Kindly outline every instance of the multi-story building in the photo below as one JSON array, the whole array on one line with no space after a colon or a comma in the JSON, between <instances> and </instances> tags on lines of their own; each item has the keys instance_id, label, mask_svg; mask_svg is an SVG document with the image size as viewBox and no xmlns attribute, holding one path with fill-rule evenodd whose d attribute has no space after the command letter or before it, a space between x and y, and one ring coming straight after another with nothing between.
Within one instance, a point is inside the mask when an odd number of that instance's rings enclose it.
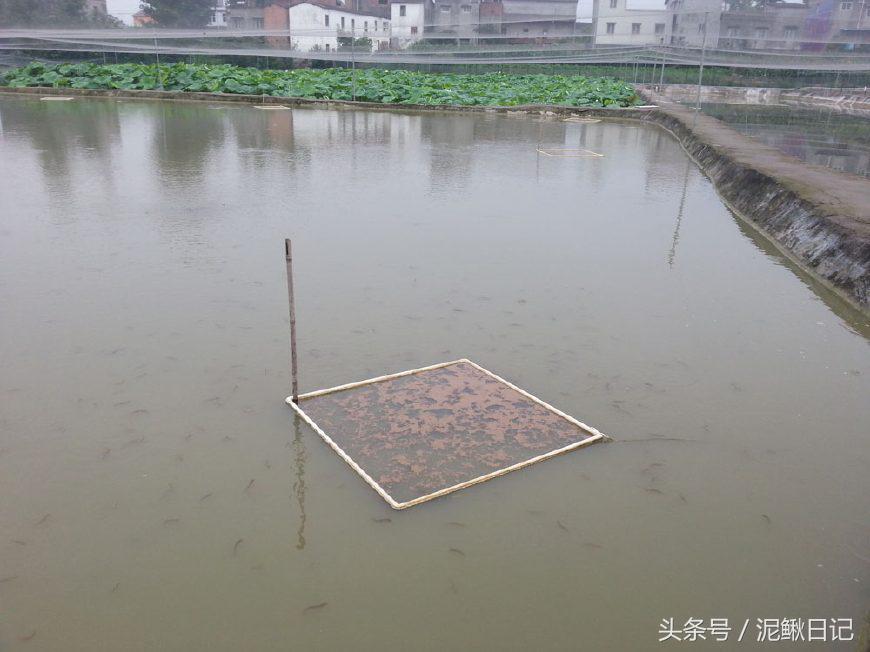
<instances>
[{"instance_id":1,"label":"multi-story building","mask_svg":"<svg viewBox=\"0 0 870 652\"><path fill-rule=\"evenodd\" d=\"M367 14L343 5L329 7L324 4L306 1L297 3L289 8L290 40L293 48L303 52L320 51L328 52L337 50L342 43L349 43L353 38L356 42L364 38L370 39L375 49L384 49L390 45L390 19L384 17L385 11L374 14Z\"/></svg>"},{"instance_id":2,"label":"multi-story building","mask_svg":"<svg viewBox=\"0 0 870 652\"><path fill-rule=\"evenodd\" d=\"M577 31L577 0L500 0L503 6L502 33L512 38L553 38L574 36Z\"/></svg>"},{"instance_id":3,"label":"multi-story building","mask_svg":"<svg viewBox=\"0 0 870 652\"><path fill-rule=\"evenodd\" d=\"M207 27L214 28L222 28L227 27L227 13L226 0L213 0L214 4L211 9L211 13Z\"/></svg>"},{"instance_id":4,"label":"multi-story building","mask_svg":"<svg viewBox=\"0 0 870 652\"><path fill-rule=\"evenodd\" d=\"M395 48L404 48L422 39L428 21L432 16L434 5L432 0L414 0L408 1L396 0L390 3L391 46Z\"/></svg>"},{"instance_id":5,"label":"multi-story building","mask_svg":"<svg viewBox=\"0 0 870 652\"><path fill-rule=\"evenodd\" d=\"M717 48L746 50L751 49L801 49L804 27L809 10L807 5L800 3L779 3L767 7L738 11L722 12L720 19L719 36Z\"/></svg>"},{"instance_id":6,"label":"multi-story building","mask_svg":"<svg viewBox=\"0 0 870 652\"><path fill-rule=\"evenodd\" d=\"M632 7L630 0L594 0L593 5L592 27L593 43L597 45L632 45L663 44L667 42L667 28L670 17L668 9L663 5L661 9L640 9Z\"/></svg>"},{"instance_id":7,"label":"multi-story building","mask_svg":"<svg viewBox=\"0 0 870 652\"><path fill-rule=\"evenodd\" d=\"M722 0L666 0L665 4L669 15L669 20L666 30L666 42L671 45L688 46L693 47L714 46L718 42L720 30L720 17L722 13Z\"/></svg>"}]
</instances>

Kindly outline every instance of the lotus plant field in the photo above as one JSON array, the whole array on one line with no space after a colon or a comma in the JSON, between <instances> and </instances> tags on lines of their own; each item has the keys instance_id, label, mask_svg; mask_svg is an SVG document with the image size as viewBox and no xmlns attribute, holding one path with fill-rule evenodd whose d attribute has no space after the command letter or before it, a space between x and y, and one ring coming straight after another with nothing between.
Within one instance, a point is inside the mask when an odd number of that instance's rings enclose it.
<instances>
[{"instance_id":1,"label":"lotus plant field","mask_svg":"<svg viewBox=\"0 0 870 652\"><path fill-rule=\"evenodd\" d=\"M393 104L510 106L540 104L591 107L626 107L638 101L634 89L627 83L611 78L555 75L465 74L425 73L400 70L331 68L327 69L265 70L227 65L199 65L179 63L168 65L125 64L101 65L87 63L51 65L33 63L0 75L0 85L15 87L54 87L84 89L170 90L175 91L264 95L315 99L352 100Z\"/></svg>"}]
</instances>

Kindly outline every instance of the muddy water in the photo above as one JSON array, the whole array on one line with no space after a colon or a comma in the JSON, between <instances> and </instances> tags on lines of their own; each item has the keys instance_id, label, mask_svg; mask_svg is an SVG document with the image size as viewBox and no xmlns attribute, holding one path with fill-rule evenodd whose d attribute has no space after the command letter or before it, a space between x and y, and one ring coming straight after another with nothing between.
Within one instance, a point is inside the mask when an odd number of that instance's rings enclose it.
<instances>
[{"instance_id":1,"label":"muddy water","mask_svg":"<svg viewBox=\"0 0 870 652\"><path fill-rule=\"evenodd\" d=\"M867 322L816 287L727 211L710 185L669 136L647 126L550 122L516 117L259 110L247 107L76 100L68 103L0 99L0 401L0 650L578 650L657 650L661 619L725 618L755 641L755 618L861 618L870 606L870 445L870 364ZM289 384L286 294L282 237L294 237L302 389L311 390L466 356L616 438L404 512L394 512L282 404ZM546 156L536 149L587 148L604 157ZM747 640L716 649L752 649Z\"/></svg>"}]
</instances>

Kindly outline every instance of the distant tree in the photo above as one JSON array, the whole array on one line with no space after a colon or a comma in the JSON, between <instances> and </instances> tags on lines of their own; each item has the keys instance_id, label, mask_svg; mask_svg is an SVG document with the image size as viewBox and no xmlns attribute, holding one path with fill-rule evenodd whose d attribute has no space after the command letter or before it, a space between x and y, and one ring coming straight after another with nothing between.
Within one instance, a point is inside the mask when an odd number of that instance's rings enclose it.
<instances>
[{"instance_id":1,"label":"distant tree","mask_svg":"<svg viewBox=\"0 0 870 652\"><path fill-rule=\"evenodd\" d=\"M85 0L0 0L0 26L79 26L88 23L88 16L85 9Z\"/></svg>"},{"instance_id":2,"label":"distant tree","mask_svg":"<svg viewBox=\"0 0 870 652\"><path fill-rule=\"evenodd\" d=\"M148 0L141 3L141 9L159 25L165 27L197 28L205 26L208 22L214 4L213 0Z\"/></svg>"}]
</instances>

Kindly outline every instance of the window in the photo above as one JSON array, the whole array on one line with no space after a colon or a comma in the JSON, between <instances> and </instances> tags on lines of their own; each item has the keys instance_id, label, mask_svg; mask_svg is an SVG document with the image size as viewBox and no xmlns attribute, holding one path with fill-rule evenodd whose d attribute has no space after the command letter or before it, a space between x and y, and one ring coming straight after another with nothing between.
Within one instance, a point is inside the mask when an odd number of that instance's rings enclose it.
<instances>
[{"instance_id":1,"label":"window","mask_svg":"<svg viewBox=\"0 0 870 652\"><path fill-rule=\"evenodd\" d=\"M378 0L378 4L381 5L385 5L387 4L387 0Z\"/></svg>"},{"instance_id":2,"label":"window","mask_svg":"<svg viewBox=\"0 0 870 652\"><path fill-rule=\"evenodd\" d=\"M340 26L343 31L345 28L345 17L343 16L341 17L340 18Z\"/></svg>"},{"instance_id":3,"label":"window","mask_svg":"<svg viewBox=\"0 0 870 652\"><path fill-rule=\"evenodd\" d=\"M450 13L451 11L451 6L448 4L444 4L440 5L440 11L443 13Z\"/></svg>"},{"instance_id":4,"label":"window","mask_svg":"<svg viewBox=\"0 0 870 652\"><path fill-rule=\"evenodd\" d=\"M410 33L413 34L417 34L418 32L418 27L416 26L411 26Z\"/></svg>"},{"instance_id":5,"label":"window","mask_svg":"<svg viewBox=\"0 0 870 652\"><path fill-rule=\"evenodd\" d=\"M656 23L654 33L657 35L663 35L665 30L665 24L663 23Z\"/></svg>"},{"instance_id":6,"label":"window","mask_svg":"<svg viewBox=\"0 0 870 652\"><path fill-rule=\"evenodd\" d=\"M632 23L631 32L634 35L639 35L641 30L641 23Z\"/></svg>"},{"instance_id":7,"label":"window","mask_svg":"<svg viewBox=\"0 0 870 652\"><path fill-rule=\"evenodd\" d=\"M610 0L609 7L612 9L618 8L617 7L618 0Z\"/></svg>"},{"instance_id":8,"label":"window","mask_svg":"<svg viewBox=\"0 0 870 652\"><path fill-rule=\"evenodd\" d=\"M239 16L234 16L230 18L231 27L236 29L240 29L244 27L244 18Z\"/></svg>"},{"instance_id":9,"label":"window","mask_svg":"<svg viewBox=\"0 0 870 652\"><path fill-rule=\"evenodd\" d=\"M350 22L352 31L355 30L355 19L352 18Z\"/></svg>"},{"instance_id":10,"label":"window","mask_svg":"<svg viewBox=\"0 0 870 652\"><path fill-rule=\"evenodd\" d=\"M383 31L386 32L388 31L389 27L389 23L386 21L384 21L383 24Z\"/></svg>"},{"instance_id":11,"label":"window","mask_svg":"<svg viewBox=\"0 0 870 652\"><path fill-rule=\"evenodd\" d=\"M793 39L797 37L798 33L798 28L794 26L787 26L784 30L784 37L787 39Z\"/></svg>"},{"instance_id":12,"label":"window","mask_svg":"<svg viewBox=\"0 0 870 652\"><path fill-rule=\"evenodd\" d=\"M264 25L264 19L261 17L254 17L250 20L252 20L252 25L254 29L262 29Z\"/></svg>"},{"instance_id":13,"label":"window","mask_svg":"<svg viewBox=\"0 0 870 652\"><path fill-rule=\"evenodd\" d=\"M331 47L329 43L326 43L325 46L325 50L326 52L330 52L330 49Z\"/></svg>"},{"instance_id":14,"label":"window","mask_svg":"<svg viewBox=\"0 0 870 652\"><path fill-rule=\"evenodd\" d=\"M364 32L368 32L368 21L364 21Z\"/></svg>"},{"instance_id":15,"label":"window","mask_svg":"<svg viewBox=\"0 0 870 652\"><path fill-rule=\"evenodd\" d=\"M850 1L845 1L847 2L842 2L840 6L841 11L851 11L854 4Z\"/></svg>"},{"instance_id":16,"label":"window","mask_svg":"<svg viewBox=\"0 0 870 652\"><path fill-rule=\"evenodd\" d=\"M731 26L727 28L727 36L732 38L738 36L739 32L738 28L734 26Z\"/></svg>"},{"instance_id":17,"label":"window","mask_svg":"<svg viewBox=\"0 0 870 652\"><path fill-rule=\"evenodd\" d=\"M378 29L378 21L374 21L374 31L377 31Z\"/></svg>"},{"instance_id":18,"label":"window","mask_svg":"<svg viewBox=\"0 0 870 652\"><path fill-rule=\"evenodd\" d=\"M399 15L403 17L406 16L406 5L400 5L399 8Z\"/></svg>"},{"instance_id":19,"label":"window","mask_svg":"<svg viewBox=\"0 0 870 652\"><path fill-rule=\"evenodd\" d=\"M330 18L329 14L325 14L324 19L324 24L327 28L329 26L330 22Z\"/></svg>"},{"instance_id":20,"label":"window","mask_svg":"<svg viewBox=\"0 0 870 652\"><path fill-rule=\"evenodd\" d=\"M755 31L755 37L761 39L766 38L768 33L768 28L766 27L757 27Z\"/></svg>"},{"instance_id":21,"label":"window","mask_svg":"<svg viewBox=\"0 0 870 652\"><path fill-rule=\"evenodd\" d=\"M615 33L615 23L611 22L607 22L609 23L606 23L606 33L612 35Z\"/></svg>"},{"instance_id":22,"label":"window","mask_svg":"<svg viewBox=\"0 0 870 652\"><path fill-rule=\"evenodd\" d=\"M472 8L470 4L462 4L460 8L462 13L471 13Z\"/></svg>"}]
</instances>

